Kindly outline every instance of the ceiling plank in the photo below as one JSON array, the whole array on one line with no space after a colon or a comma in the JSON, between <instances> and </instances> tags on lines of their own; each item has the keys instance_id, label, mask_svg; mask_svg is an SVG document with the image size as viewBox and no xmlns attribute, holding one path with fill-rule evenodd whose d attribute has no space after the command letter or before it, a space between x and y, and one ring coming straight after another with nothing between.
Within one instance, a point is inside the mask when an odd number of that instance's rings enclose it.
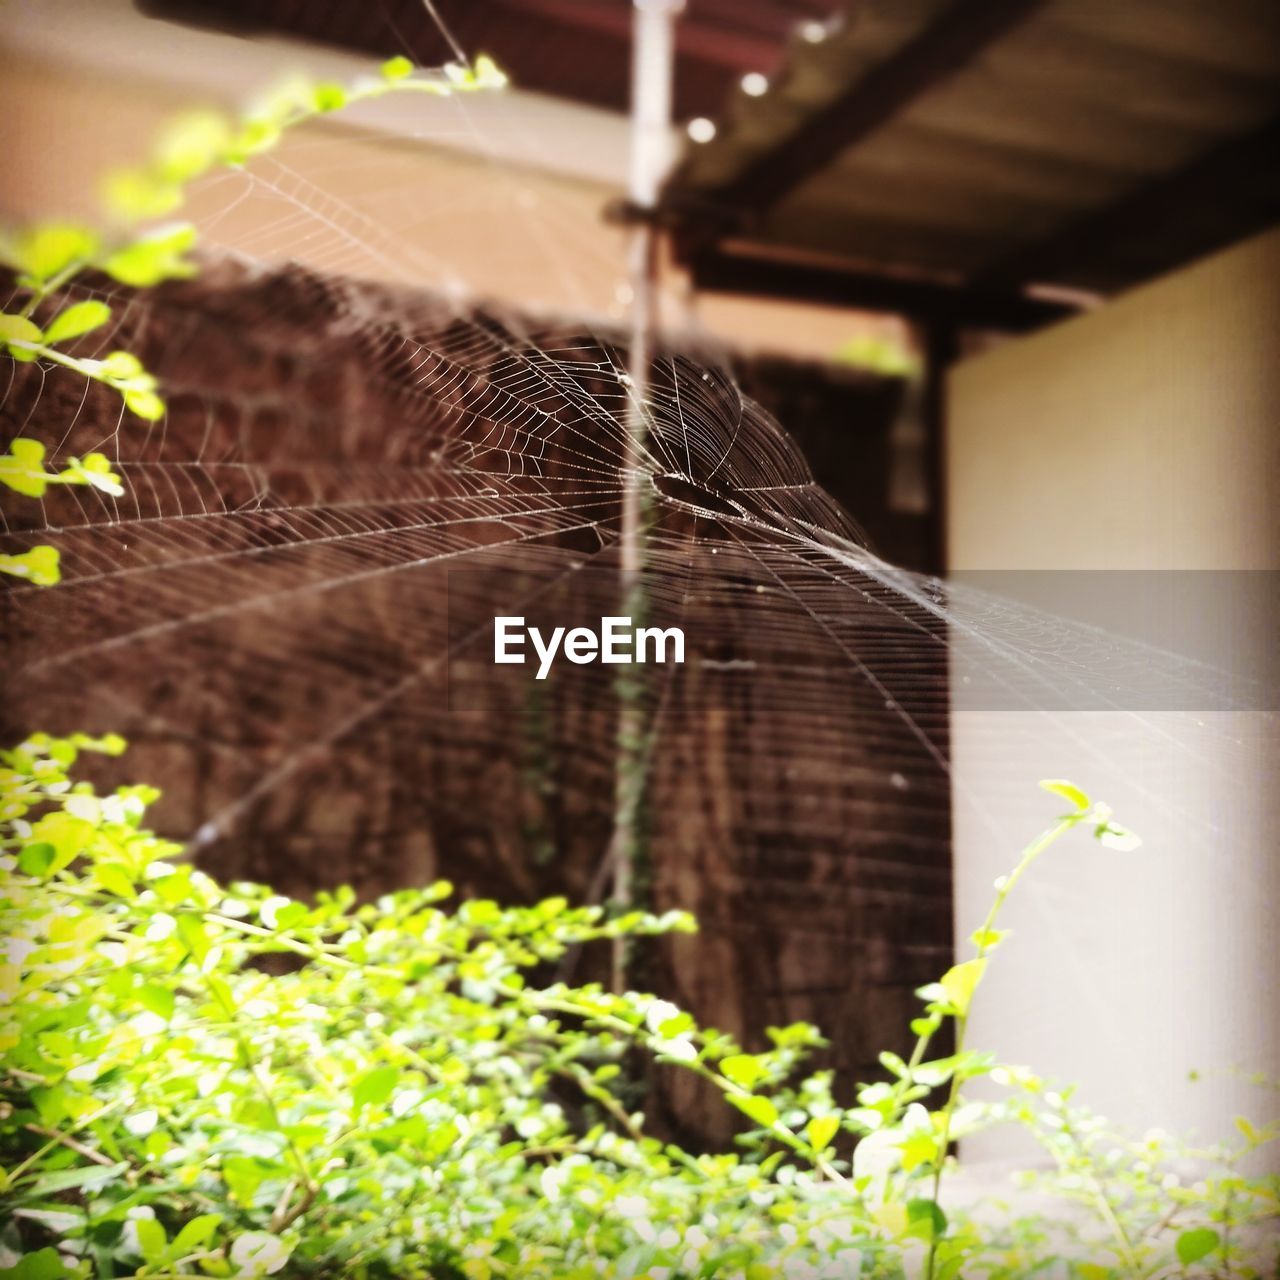
<instances>
[{"instance_id":1,"label":"ceiling plank","mask_svg":"<svg viewBox=\"0 0 1280 1280\"><path fill-rule=\"evenodd\" d=\"M825 260L817 261L722 249L702 249L688 263L694 285L700 290L810 302L824 305L901 314L919 321L1010 332L1028 331L1077 313L1079 308L1068 303L1029 296L1012 290L999 291L952 286L926 279L858 269Z\"/></svg>"},{"instance_id":2,"label":"ceiling plank","mask_svg":"<svg viewBox=\"0 0 1280 1280\"><path fill-rule=\"evenodd\" d=\"M1113 257L1132 259L1135 246L1146 244L1147 276L1209 252L1280 221L1280 172L1273 157L1280 154L1280 117L1275 117L1259 128L1220 145L1199 160L1173 173L1147 182L1131 194L1077 220L1043 240L1017 250L972 277L971 286L981 289L1000 289L1029 282L1072 284L1088 280ZM1159 234L1176 210L1178 237Z\"/></svg>"},{"instance_id":3,"label":"ceiling plank","mask_svg":"<svg viewBox=\"0 0 1280 1280\"><path fill-rule=\"evenodd\" d=\"M938 82L962 68L986 48L1042 8L1047 0L957 0L916 39L858 80L775 149L757 158L743 173L712 195L717 203L747 212L760 212L777 203L811 175L832 163L840 154L898 114Z\"/></svg>"}]
</instances>

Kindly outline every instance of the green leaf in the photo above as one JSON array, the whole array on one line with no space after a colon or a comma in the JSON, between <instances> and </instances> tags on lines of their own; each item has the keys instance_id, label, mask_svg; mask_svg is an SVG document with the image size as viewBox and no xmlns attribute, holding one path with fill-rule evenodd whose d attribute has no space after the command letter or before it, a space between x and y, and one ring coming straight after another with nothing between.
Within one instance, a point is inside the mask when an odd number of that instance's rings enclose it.
<instances>
[{"instance_id":1,"label":"green leaf","mask_svg":"<svg viewBox=\"0 0 1280 1280\"><path fill-rule=\"evenodd\" d=\"M38 586L52 586L60 581L59 553L56 548L46 545L39 545L24 553L13 555L0 553L0 572L25 579Z\"/></svg>"},{"instance_id":2,"label":"green leaf","mask_svg":"<svg viewBox=\"0 0 1280 1280\"><path fill-rule=\"evenodd\" d=\"M21 362L30 362L36 359L38 353L15 343L41 344L43 337L42 330L26 317L6 314L0 316L0 341L5 343L8 354L14 359Z\"/></svg>"},{"instance_id":3,"label":"green leaf","mask_svg":"<svg viewBox=\"0 0 1280 1280\"><path fill-rule=\"evenodd\" d=\"M728 1098L731 1103L761 1127L770 1128L778 1122L779 1113L774 1103L766 1097L748 1095L728 1094Z\"/></svg>"},{"instance_id":4,"label":"green leaf","mask_svg":"<svg viewBox=\"0 0 1280 1280\"><path fill-rule=\"evenodd\" d=\"M382 63L380 70L383 78L389 81L395 81L402 80L410 76L414 70L414 65L409 59L403 56L395 56Z\"/></svg>"},{"instance_id":5,"label":"green leaf","mask_svg":"<svg viewBox=\"0 0 1280 1280\"><path fill-rule=\"evenodd\" d=\"M765 1067L756 1056L747 1054L736 1054L724 1058L718 1063L721 1074L735 1084L746 1089L751 1089L765 1074Z\"/></svg>"},{"instance_id":6,"label":"green leaf","mask_svg":"<svg viewBox=\"0 0 1280 1280\"><path fill-rule=\"evenodd\" d=\"M987 963L985 959L976 958L964 962L951 968L939 981L945 991L948 999L959 1016L965 1016L968 1011L973 995L983 975Z\"/></svg>"},{"instance_id":7,"label":"green leaf","mask_svg":"<svg viewBox=\"0 0 1280 1280\"><path fill-rule=\"evenodd\" d=\"M0 1277L4 1280L60 1280L73 1274L66 1269L56 1249L44 1248L34 1253L26 1254L18 1260L14 1266L0 1270Z\"/></svg>"},{"instance_id":8,"label":"green leaf","mask_svg":"<svg viewBox=\"0 0 1280 1280\"><path fill-rule=\"evenodd\" d=\"M58 314L45 331L45 342L50 345L85 335L110 320L111 312L109 306L99 300L87 300L72 305Z\"/></svg>"},{"instance_id":9,"label":"green leaf","mask_svg":"<svg viewBox=\"0 0 1280 1280\"><path fill-rule=\"evenodd\" d=\"M129 1167L127 1163L121 1162L110 1166L94 1165L53 1172L41 1175L22 1189L25 1195L42 1198L72 1190L85 1190L111 1183L120 1177Z\"/></svg>"},{"instance_id":10,"label":"green leaf","mask_svg":"<svg viewBox=\"0 0 1280 1280\"><path fill-rule=\"evenodd\" d=\"M1039 786L1046 791L1066 799L1081 811L1087 810L1091 804L1089 796L1081 789L1068 781L1059 779L1040 780Z\"/></svg>"},{"instance_id":11,"label":"green leaf","mask_svg":"<svg viewBox=\"0 0 1280 1280\"><path fill-rule=\"evenodd\" d=\"M947 1219L940 1206L933 1199L918 1198L907 1200L908 1227L906 1234L928 1241L939 1239L945 1233L947 1226Z\"/></svg>"},{"instance_id":12,"label":"green leaf","mask_svg":"<svg viewBox=\"0 0 1280 1280\"><path fill-rule=\"evenodd\" d=\"M399 1068L392 1066L384 1066L369 1071L360 1077L353 1090L353 1112L357 1112L368 1106L381 1106L389 1099L402 1074Z\"/></svg>"},{"instance_id":13,"label":"green leaf","mask_svg":"<svg viewBox=\"0 0 1280 1280\"><path fill-rule=\"evenodd\" d=\"M1177 1256L1184 1266L1190 1265L1206 1257L1217 1249L1221 1242L1220 1234L1212 1229L1203 1227L1184 1231L1178 1237L1176 1243Z\"/></svg>"},{"instance_id":14,"label":"green leaf","mask_svg":"<svg viewBox=\"0 0 1280 1280\"><path fill-rule=\"evenodd\" d=\"M140 1251L145 1261L151 1264L157 1263L166 1255L168 1242L164 1228L155 1218L136 1218L133 1225L137 1236Z\"/></svg>"},{"instance_id":15,"label":"green leaf","mask_svg":"<svg viewBox=\"0 0 1280 1280\"><path fill-rule=\"evenodd\" d=\"M98 237L89 229L69 224L47 224L33 229L19 238L17 245L17 263L21 270L35 281L41 283L63 272L75 263L89 261L99 249Z\"/></svg>"},{"instance_id":16,"label":"green leaf","mask_svg":"<svg viewBox=\"0 0 1280 1280\"><path fill-rule=\"evenodd\" d=\"M132 878L124 866L118 863L102 863L94 866L94 877L100 886L109 893L121 898L132 900L136 898L137 891Z\"/></svg>"},{"instance_id":17,"label":"green leaf","mask_svg":"<svg viewBox=\"0 0 1280 1280\"><path fill-rule=\"evenodd\" d=\"M166 279L188 277L195 273L195 266L181 256L195 245L196 231L192 225L183 223L159 228L123 247L106 258L102 268L117 281L135 287L149 287Z\"/></svg>"},{"instance_id":18,"label":"green leaf","mask_svg":"<svg viewBox=\"0 0 1280 1280\"><path fill-rule=\"evenodd\" d=\"M146 1009L167 1021L171 1019L175 1010L176 1002L174 993L169 989L154 983L147 983L136 992L136 999Z\"/></svg>"},{"instance_id":19,"label":"green leaf","mask_svg":"<svg viewBox=\"0 0 1280 1280\"><path fill-rule=\"evenodd\" d=\"M39 344L43 337L41 329L27 317L14 314L0 314L0 341L19 341Z\"/></svg>"},{"instance_id":20,"label":"green leaf","mask_svg":"<svg viewBox=\"0 0 1280 1280\"><path fill-rule=\"evenodd\" d=\"M18 856L18 869L21 873L38 879L46 876L55 859L56 851L51 843L39 841L24 846Z\"/></svg>"},{"instance_id":21,"label":"green leaf","mask_svg":"<svg viewBox=\"0 0 1280 1280\"><path fill-rule=\"evenodd\" d=\"M938 1144L934 1137L927 1133L915 1133L906 1137L902 1143L901 1161L903 1170L908 1173L922 1164L932 1167L938 1156Z\"/></svg>"},{"instance_id":22,"label":"green leaf","mask_svg":"<svg viewBox=\"0 0 1280 1280\"><path fill-rule=\"evenodd\" d=\"M182 186L162 171L143 168L131 168L118 170L108 174L102 184L103 199L108 209L117 217L130 222L136 222L169 214L179 207L182 201Z\"/></svg>"},{"instance_id":23,"label":"green leaf","mask_svg":"<svg viewBox=\"0 0 1280 1280\"><path fill-rule=\"evenodd\" d=\"M146 372L141 362L133 353L125 351L113 351L101 363L101 373L112 380L125 380L134 378Z\"/></svg>"},{"instance_id":24,"label":"green leaf","mask_svg":"<svg viewBox=\"0 0 1280 1280\"><path fill-rule=\"evenodd\" d=\"M148 421L156 421L163 417L166 409L163 399L150 390L130 390L125 392L123 397L127 408L136 415Z\"/></svg>"},{"instance_id":25,"label":"green leaf","mask_svg":"<svg viewBox=\"0 0 1280 1280\"><path fill-rule=\"evenodd\" d=\"M45 446L34 439L18 437L11 442L9 454L0 456L0 482L25 496L42 497L53 476L44 469Z\"/></svg>"},{"instance_id":26,"label":"green leaf","mask_svg":"<svg viewBox=\"0 0 1280 1280\"><path fill-rule=\"evenodd\" d=\"M347 101L347 92L342 85L328 82L324 82L315 85L312 90L312 105L317 112L324 113L335 111L343 107Z\"/></svg>"},{"instance_id":27,"label":"green leaf","mask_svg":"<svg viewBox=\"0 0 1280 1280\"><path fill-rule=\"evenodd\" d=\"M175 1260L203 1249L210 1241L224 1216L218 1213L207 1213L191 1218L181 1229L168 1249L169 1257Z\"/></svg>"},{"instance_id":28,"label":"green leaf","mask_svg":"<svg viewBox=\"0 0 1280 1280\"><path fill-rule=\"evenodd\" d=\"M174 184L186 183L214 165L230 145L232 135L230 122L215 111L202 110L188 113L175 120L166 130L158 142L155 153L156 162L162 175L161 188L172 192Z\"/></svg>"},{"instance_id":29,"label":"green leaf","mask_svg":"<svg viewBox=\"0 0 1280 1280\"><path fill-rule=\"evenodd\" d=\"M840 1128L840 1120L838 1116L830 1115L812 1117L806 1127L805 1134L812 1148L816 1151L820 1152L830 1145Z\"/></svg>"},{"instance_id":30,"label":"green leaf","mask_svg":"<svg viewBox=\"0 0 1280 1280\"><path fill-rule=\"evenodd\" d=\"M210 944L203 921L196 915L184 914L177 917L177 934L197 964L202 964L208 955Z\"/></svg>"},{"instance_id":31,"label":"green leaf","mask_svg":"<svg viewBox=\"0 0 1280 1280\"><path fill-rule=\"evenodd\" d=\"M970 940L974 946L984 951L989 952L995 949L1010 934L1010 930L984 929L979 928L970 935Z\"/></svg>"}]
</instances>

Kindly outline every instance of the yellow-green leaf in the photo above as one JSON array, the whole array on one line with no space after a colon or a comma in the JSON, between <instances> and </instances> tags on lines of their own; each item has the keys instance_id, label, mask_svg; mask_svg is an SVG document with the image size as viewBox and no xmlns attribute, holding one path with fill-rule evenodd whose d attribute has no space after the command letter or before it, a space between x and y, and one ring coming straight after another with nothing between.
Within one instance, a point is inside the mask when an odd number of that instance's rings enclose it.
<instances>
[{"instance_id":1,"label":"yellow-green leaf","mask_svg":"<svg viewBox=\"0 0 1280 1280\"><path fill-rule=\"evenodd\" d=\"M390 81L395 81L405 79L413 73L414 68L413 64L408 58L401 56L396 56L384 62L381 66L381 73L384 78Z\"/></svg>"},{"instance_id":2,"label":"yellow-green leaf","mask_svg":"<svg viewBox=\"0 0 1280 1280\"><path fill-rule=\"evenodd\" d=\"M88 229L70 224L49 224L34 228L19 237L16 247L17 264L23 272L34 280L41 283L63 272L75 263L86 262L97 252L99 245L98 237Z\"/></svg>"},{"instance_id":3,"label":"yellow-green leaf","mask_svg":"<svg viewBox=\"0 0 1280 1280\"><path fill-rule=\"evenodd\" d=\"M25 579L38 586L51 586L60 581L59 553L56 548L46 545L39 545L24 553L13 555L0 553L0 572Z\"/></svg>"},{"instance_id":4,"label":"yellow-green leaf","mask_svg":"<svg viewBox=\"0 0 1280 1280\"><path fill-rule=\"evenodd\" d=\"M1059 779L1040 780L1039 786L1047 792L1058 795L1072 803L1079 811L1087 810L1091 803L1089 796L1081 789L1068 781Z\"/></svg>"},{"instance_id":5,"label":"yellow-green leaf","mask_svg":"<svg viewBox=\"0 0 1280 1280\"><path fill-rule=\"evenodd\" d=\"M830 1145L840 1128L840 1121L838 1116L830 1115L812 1117L806 1128L806 1136L813 1149L820 1152Z\"/></svg>"},{"instance_id":6,"label":"yellow-green leaf","mask_svg":"<svg viewBox=\"0 0 1280 1280\"><path fill-rule=\"evenodd\" d=\"M983 975L987 963L985 959L975 958L954 966L944 974L940 980L950 1002L959 1016L966 1016L974 992Z\"/></svg>"},{"instance_id":7,"label":"yellow-green leaf","mask_svg":"<svg viewBox=\"0 0 1280 1280\"><path fill-rule=\"evenodd\" d=\"M770 1099L760 1096L731 1094L727 1096L731 1103L763 1128L769 1128L777 1123L779 1116L776 1106Z\"/></svg>"},{"instance_id":8,"label":"yellow-green leaf","mask_svg":"<svg viewBox=\"0 0 1280 1280\"><path fill-rule=\"evenodd\" d=\"M47 344L52 344L81 336L101 326L111 317L111 310L106 304L97 300L87 300L72 305L61 312L51 323L45 333L44 339Z\"/></svg>"}]
</instances>

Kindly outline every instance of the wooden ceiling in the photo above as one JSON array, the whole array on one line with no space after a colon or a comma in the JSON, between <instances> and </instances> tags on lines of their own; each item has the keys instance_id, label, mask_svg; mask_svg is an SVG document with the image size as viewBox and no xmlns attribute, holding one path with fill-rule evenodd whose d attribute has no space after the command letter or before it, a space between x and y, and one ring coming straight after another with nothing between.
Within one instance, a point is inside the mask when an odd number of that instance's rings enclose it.
<instances>
[{"instance_id":1,"label":"wooden ceiling","mask_svg":"<svg viewBox=\"0 0 1280 1280\"><path fill-rule=\"evenodd\" d=\"M794 296L856 297L901 286L906 303L1012 327L1039 322L1026 286L1046 285L1105 294L1119 290L1280 221L1280 4L1267 0L860 0L823 41L796 43L764 95L733 97L711 142L690 146L666 193L671 216L680 223L685 256L704 285L737 289L767 261L771 290Z\"/></svg>"},{"instance_id":2,"label":"wooden ceiling","mask_svg":"<svg viewBox=\"0 0 1280 1280\"><path fill-rule=\"evenodd\" d=\"M1280 4L1270 0L857 0L832 13L833 0L689 0L677 27L676 112L682 120L705 115L717 123L712 141L689 145L665 192L663 218L702 287L899 311L928 319L1006 329L1034 327L1074 305L1044 299L1042 285L1099 295L1114 292L1280 221ZM425 66L479 51L491 53L521 87L621 112L629 95L630 0L197 0L137 0L151 14L250 30L281 32L384 55L405 51ZM754 97L741 86L749 71L765 76L768 89Z\"/></svg>"}]
</instances>

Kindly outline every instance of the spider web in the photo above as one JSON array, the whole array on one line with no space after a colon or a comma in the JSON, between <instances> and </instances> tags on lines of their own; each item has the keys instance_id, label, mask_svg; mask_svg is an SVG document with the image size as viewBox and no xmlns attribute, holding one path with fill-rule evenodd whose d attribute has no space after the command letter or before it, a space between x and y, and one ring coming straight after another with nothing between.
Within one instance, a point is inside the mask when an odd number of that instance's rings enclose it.
<instances>
[{"instance_id":1,"label":"spider web","mask_svg":"<svg viewBox=\"0 0 1280 1280\"><path fill-rule=\"evenodd\" d=\"M308 266L254 257L254 242L206 258L200 280L134 295L99 280L75 291L112 302L113 324L85 341L84 355L132 349L161 377L170 410L159 425L124 419L116 395L62 367L8 362L0 411L5 433L43 440L53 462L101 449L124 479L122 498L70 486L5 505L6 551L51 542L62 555L58 586L7 588L8 739L36 729L123 733L134 744L125 773L165 785L158 822L220 874L265 879L290 892L351 880L365 893L444 874L467 891L503 898L598 892L611 826L617 709L611 669L560 665L549 682L492 663L493 616L543 612L556 622L615 614L624 424L629 393L624 346L600 323L548 319L357 278L414 264L449 284L449 269L396 237L397 210L379 227L284 161L206 184L207 234L253 201L264 241L305 244ZM643 689L650 735L647 816L654 906L694 910L703 936L665 946L662 988L729 1029L810 1019L829 1030L840 1070L861 1075L910 1015L913 989L950 961L952 829L1010 859L1021 831L1041 823L1033 782L1070 770L1124 793L1126 821L1177 830L1187 857L1200 857L1233 829L1180 779L1260 774L1272 717L1251 715L1262 693L1216 666L967 586L903 571L878 558L851 517L819 487L783 427L742 393L708 349L661 350L653 371L643 462L650 516L643 581L655 620L686 630L686 663L656 668ZM1059 887L1037 901L1046 921L1079 907Z\"/></svg>"}]
</instances>

